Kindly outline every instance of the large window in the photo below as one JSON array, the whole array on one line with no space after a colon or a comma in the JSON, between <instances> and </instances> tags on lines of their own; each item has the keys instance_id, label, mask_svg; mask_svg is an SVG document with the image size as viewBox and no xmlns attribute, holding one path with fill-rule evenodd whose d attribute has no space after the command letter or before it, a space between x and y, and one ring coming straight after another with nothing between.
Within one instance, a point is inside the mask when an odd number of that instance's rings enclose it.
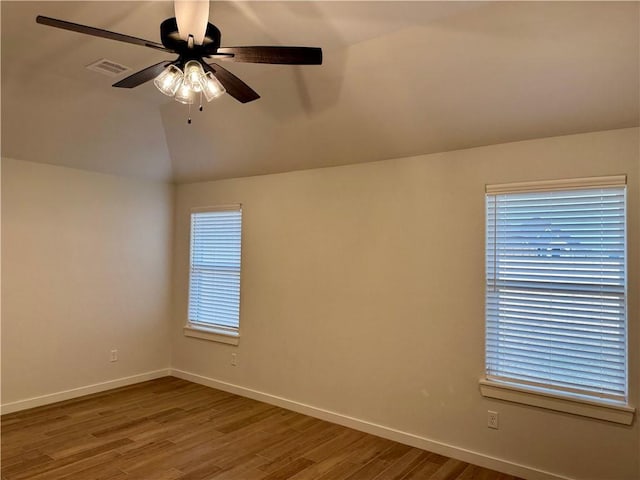
<instances>
[{"instance_id":1,"label":"large window","mask_svg":"<svg viewBox=\"0 0 640 480\"><path fill-rule=\"evenodd\" d=\"M200 331L218 336L238 337L239 328L240 282L241 260L241 223L242 213L240 205L233 205L194 210L191 215L190 279L189 286L188 318L187 329Z\"/></svg>"},{"instance_id":2,"label":"large window","mask_svg":"<svg viewBox=\"0 0 640 480\"><path fill-rule=\"evenodd\" d=\"M627 405L626 235L625 176L534 183L488 186L486 199L486 380L544 393L593 402Z\"/></svg>"}]
</instances>

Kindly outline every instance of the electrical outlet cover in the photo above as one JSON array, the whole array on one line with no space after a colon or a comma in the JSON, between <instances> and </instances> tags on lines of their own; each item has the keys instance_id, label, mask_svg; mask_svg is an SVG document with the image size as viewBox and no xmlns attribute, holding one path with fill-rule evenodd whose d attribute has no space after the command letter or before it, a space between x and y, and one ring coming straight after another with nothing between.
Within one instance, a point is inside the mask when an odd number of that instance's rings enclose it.
<instances>
[{"instance_id":1,"label":"electrical outlet cover","mask_svg":"<svg viewBox=\"0 0 640 480\"><path fill-rule=\"evenodd\" d=\"M499 427L498 419L499 417L498 412L492 411L488 411L487 424L488 428L498 429Z\"/></svg>"}]
</instances>

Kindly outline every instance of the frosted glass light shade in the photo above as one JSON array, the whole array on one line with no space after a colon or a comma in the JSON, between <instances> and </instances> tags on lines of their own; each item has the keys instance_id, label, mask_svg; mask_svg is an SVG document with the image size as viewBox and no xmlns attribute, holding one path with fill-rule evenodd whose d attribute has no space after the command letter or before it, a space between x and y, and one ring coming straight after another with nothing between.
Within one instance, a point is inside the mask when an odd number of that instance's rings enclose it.
<instances>
[{"instance_id":1,"label":"frosted glass light shade","mask_svg":"<svg viewBox=\"0 0 640 480\"><path fill-rule=\"evenodd\" d=\"M179 0L174 1L174 10L180 38L187 41L189 35L194 36L194 43L198 45L202 45L206 32L209 14L209 1Z\"/></svg>"},{"instance_id":2,"label":"frosted glass light shade","mask_svg":"<svg viewBox=\"0 0 640 480\"><path fill-rule=\"evenodd\" d=\"M195 93L186 82L183 82L178 89L175 94L175 100L181 103L186 104L193 104L195 100Z\"/></svg>"},{"instance_id":3,"label":"frosted glass light shade","mask_svg":"<svg viewBox=\"0 0 640 480\"><path fill-rule=\"evenodd\" d=\"M154 83L158 90L165 95L170 96L176 95L175 94L182 82L182 71L174 65L170 65L164 70L154 79Z\"/></svg>"},{"instance_id":4,"label":"frosted glass light shade","mask_svg":"<svg viewBox=\"0 0 640 480\"><path fill-rule=\"evenodd\" d=\"M204 84L203 92L208 103L209 102L223 94L226 90L216 77L210 72L205 75L206 80Z\"/></svg>"},{"instance_id":5,"label":"frosted glass light shade","mask_svg":"<svg viewBox=\"0 0 640 480\"><path fill-rule=\"evenodd\" d=\"M203 88L203 84L207 81L202 67L200 63L193 60L189 60L185 65L185 73L184 75L185 79L185 83L195 92L200 92Z\"/></svg>"}]
</instances>

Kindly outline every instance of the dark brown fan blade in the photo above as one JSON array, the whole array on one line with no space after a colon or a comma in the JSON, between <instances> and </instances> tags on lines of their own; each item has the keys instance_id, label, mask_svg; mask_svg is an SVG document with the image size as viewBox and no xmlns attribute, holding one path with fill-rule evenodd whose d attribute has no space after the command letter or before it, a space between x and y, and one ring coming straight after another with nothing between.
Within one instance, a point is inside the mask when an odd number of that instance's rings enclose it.
<instances>
[{"instance_id":1,"label":"dark brown fan blade","mask_svg":"<svg viewBox=\"0 0 640 480\"><path fill-rule=\"evenodd\" d=\"M202 62L206 70L211 71L225 88L227 93L242 103L246 103L261 98L254 90L241 80L230 72L217 64L207 64Z\"/></svg>"},{"instance_id":2,"label":"dark brown fan blade","mask_svg":"<svg viewBox=\"0 0 640 480\"><path fill-rule=\"evenodd\" d=\"M171 61L164 61L146 68L131 75L113 84L113 87L126 88L134 88L158 76L168 65L172 63Z\"/></svg>"},{"instance_id":3,"label":"dark brown fan blade","mask_svg":"<svg viewBox=\"0 0 640 480\"><path fill-rule=\"evenodd\" d=\"M160 50L171 52L171 50L166 49L162 44L142 39L97 28L74 23L43 16L39 15L36 19L37 23L58 28L74 31L80 33L109 39L138 45Z\"/></svg>"},{"instance_id":4,"label":"dark brown fan blade","mask_svg":"<svg viewBox=\"0 0 640 480\"><path fill-rule=\"evenodd\" d=\"M230 61L255 63L280 64L303 65L318 65L322 64L322 52L321 48L311 47L260 46L250 46L246 47L222 47L217 49L217 53L224 54L233 54L234 56L229 58Z\"/></svg>"}]
</instances>

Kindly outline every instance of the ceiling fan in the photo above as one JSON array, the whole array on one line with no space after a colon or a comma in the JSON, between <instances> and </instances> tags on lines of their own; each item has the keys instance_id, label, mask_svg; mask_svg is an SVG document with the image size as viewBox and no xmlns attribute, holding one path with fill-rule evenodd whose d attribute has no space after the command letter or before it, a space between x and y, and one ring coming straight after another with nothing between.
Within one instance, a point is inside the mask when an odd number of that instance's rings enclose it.
<instances>
[{"instance_id":1,"label":"ceiling fan","mask_svg":"<svg viewBox=\"0 0 640 480\"><path fill-rule=\"evenodd\" d=\"M194 103L197 95L204 96L208 102L225 92L243 104L261 98L251 87L217 63L209 63L204 59L214 59L237 62L298 65L322 65L322 49L314 47L276 46L257 46L221 47L221 32L216 26L208 22L209 12L209 2L175 0L175 17L164 20L160 26L161 43L151 41L106 30L39 15L36 19L36 23L99 37L142 46L178 55L177 59L163 61L139 71L117 82L112 86L122 88L133 88L153 79L156 86L165 95L174 96L177 101L190 105Z\"/></svg>"}]
</instances>

